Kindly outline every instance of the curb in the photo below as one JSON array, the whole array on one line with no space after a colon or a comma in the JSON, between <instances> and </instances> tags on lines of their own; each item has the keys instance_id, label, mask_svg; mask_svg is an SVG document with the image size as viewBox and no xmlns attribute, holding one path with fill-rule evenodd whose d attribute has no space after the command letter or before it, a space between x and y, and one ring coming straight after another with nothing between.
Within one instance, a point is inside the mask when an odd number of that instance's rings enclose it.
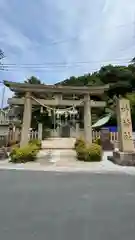
<instances>
[{"instance_id":1,"label":"curb","mask_svg":"<svg viewBox=\"0 0 135 240\"><path fill-rule=\"evenodd\" d=\"M51 172L58 173L56 172L63 173L82 173L105 174L118 174L131 175L135 175L135 169L134 171L130 171L130 169L118 169L120 170L112 169L89 169L79 168L63 167L54 167L56 168L48 167L45 168L37 166L36 168L29 167L17 166L0 166L0 170L5 170L28 171L46 172Z\"/></svg>"}]
</instances>

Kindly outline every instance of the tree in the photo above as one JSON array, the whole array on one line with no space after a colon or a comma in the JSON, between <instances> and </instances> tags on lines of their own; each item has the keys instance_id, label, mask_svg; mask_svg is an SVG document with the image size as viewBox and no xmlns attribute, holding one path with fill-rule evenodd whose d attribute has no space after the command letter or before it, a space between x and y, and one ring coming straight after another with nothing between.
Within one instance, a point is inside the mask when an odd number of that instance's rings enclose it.
<instances>
[{"instance_id":1,"label":"tree","mask_svg":"<svg viewBox=\"0 0 135 240\"><path fill-rule=\"evenodd\" d=\"M77 76L72 76L69 78L55 84L55 85L74 86L98 86L102 85L109 84L109 90L104 94L98 98L97 96L92 96L91 100L103 100L107 102L107 108L111 110L110 111L115 113L115 106L114 99L117 95L117 97L122 96L127 97L127 94L132 92L135 88L135 58L133 58L131 62L130 62L128 66L114 66L110 64L111 65L102 66L99 71L92 73L84 74L86 75L75 77ZM34 84L41 84L40 80L34 76L31 77L25 81L25 83ZM34 117L36 121L39 121L38 116L40 116L40 112L39 108L37 108L34 114L38 117ZM15 93L16 98L17 97L21 97L25 94L23 93ZM34 93L33 94L35 97L39 97L38 94ZM116 118L114 113L113 122L115 122ZM49 94L45 94L47 95L41 96L44 97L49 96ZM135 107L133 107L133 112L135 112ZM96 113L98 117L99 110L98 108L98 113Z\"/></svg>"},{"instance_id":2,"label":"tree","mask_svg":"<svg viewBox=\"0 0 135 240\"><path fill-rule=\"evenodd\" d=\"M24 83L33 84L41 84L41 80L34 76L31 76L31 77L24 81ZM24 97L24 93L19 92L15 92L15 97L19 98Z\"/></svg>"},{"instance_id":3,"label":"tree","mask_svg":"<svg viewBox=\"0 0 135 240\"><path fill-rule=\"evenodd\" d=\"M133 57L131 61L132 65L133 64L135 63L135 57Z\"/></svg>"},{"instance_id":4,"label":"tree","mask_svg":"<svg viewBox=\"0 0 135 240\"><path fill-rule=\"evenodd\" d=\"M31 124L32 128L37 128L38 123L40 122L44 123L44 127L47 128L45 127L51 126L52 122L51 123L51 118L49 117L46 109L44 107L44 111L42 115L40 112L40 106L37 106L36 108L35 106L32 112L32 120ZM41 84L41 80L34 76L31 77L26 80L25 79L25 83L32 84ZM16 114L19 118L21 121L23 118L23 110L24 110L23 106L18 106L15 111L16 111ZM15 97L19 98L24 97L24 93L16 92L15 93ZM35 93L32 93L32 95L39 98L39 95Z\"/></svg>"},{"instance_id":5,"label":"tree","mask_svg":"<svg viewBox=\"0 0 135 240\"><path fill-rule=\"evenodd\" d=\"M113 115L112 123L116 123L115 106L115 102L114 100L115 96L120 97L118 96L122 96L126 97L127 93L128 93L132 92L135 88L135 58L133 58L131 62L130 62L128 66L119 66L107 65L100 68L100 70L93 73L86 74L82 76L76 77L72 76L72 77L61 82L58 84L63 85L92 86L98 86L106 84L107 84L111 85L110 86L106 96L106 94L102 95L102 100L105 100L107 103L107 108L110 109L111 113L115 113ZM93 96L92 97L93 100L97 100L97 97ZM135 109L133 109L133 112L135 112Z\"/></svg>"},{"instance_id":6,"label":"tree","mask_svg":"<svg viewBox=\"0 0 135 240\"><path fill-rule=\"evenodd\" d=\"M34 76L32 76L26 80L25 83L34 84L41 84L41 80Z\"/></svg>"},{"instance_id":7,"label":"tree","mask_svg":"<svg viewBox=\"0 0 135 240\"><path fill-rule=\"evenodd\" d=\"M19 106L15 108L16 115L21 121L23 118L23 116L24 106ZM41 81L37 78L33 76L31 77L23 82L26 82L24 83L35 84L41 84ZM32 115L32 125L36 126L34 125L36 125L35 122L36 117L35 119L34 115L39 115L40 112L38 107L38 113L37 111L33 112L32 113L33 117ZM14 97L19 98L20 98L24 97L24 93L20 92L15 92L14 95Z\"/></svg>"},{"instance_id":8,"label":"tree","mask_svg":"<svg viewBox=\"0 0 135 240\"><path fill-rule=\"evenodd\" d=\"M129 82L125 82L119 81L117 83L110 85L109 89L107 94L109 98L113 99L114 96L118 96L116 97L122 96L124 97L127 93L132 91L132 86Z\"/></svg>"},{"instance_id":9,"label":"tree","mask_svg":"<svg viewBox=\"0 0 135 240\"><path fill-rule=\"evenodd\" d=\"M109 89L108 94L110 98L113 98L114 95L118 96L120 95L125 96L126 93L132 91L132 83L133 83L135 79L135 75L134 74L129 67L125 66L117 66L107 65L109 66L105 66L100 69L99 74L101 81L105 84L110 84L110 88Z\"/></svg>"},{"instance_id":10,"label":"tree","mask_svg":"<svg viewBox=\"0 0 135 240\"><path fill-rule=\"evenodd\" d=\"M117 66L109 65L101 67L102 68L98 71L91 74L86 74L82 76L76 77L73 76L68 79L66 79L63 81L58 83L59 85L86 86L98 86L106 84L110 84L110 88L108 92L109 97L111 98L115 95L120 96L118 95L122 95L124 96L127 92L131 92L133 87L135 88L135 64L131 63L133 64L129 64L129 66Z\"/></svg>"},{"instance_id":11,"label":"tree","mask_svg":"<svg viewBox=\"0 0 135 240\"><path fill-rule=\"evenodd\" d=\"M88 74L82 75L84 76L75 77L73 76L68 79L65 79L65 80L58 83L55 85L64 85L79 86L83 86L87 85L91 86L96 85L102 85L103 83L101 81L97 72L95 72L91 74L90 73Z\"/></svg>"},{"instance_id":12,"label":"tree","mask_svg":"<svg viewBox=\"0 0 135 240\"><path fill-rule=\"evenodd\" d=\"M133 121L135 118L135 93L128 93L126 96L126 98L130 101L131 113L132 121L133 129L135 129L135 122Z\"/></svg>"},{"instance_id":13,"label":"tree","mask_svg":"<svg viewBox=\"0 0 135 240\"><path fill-rule=\"evenodd\" d=\"M80 86L84 85L84 81L82 81L82 78L84 77L76 77L72 76L68 79L66 79L63 81L55 84L58 85L65 85L63 86L67 85L76 86L74 85Z\"/></svg>"}]
</instances>

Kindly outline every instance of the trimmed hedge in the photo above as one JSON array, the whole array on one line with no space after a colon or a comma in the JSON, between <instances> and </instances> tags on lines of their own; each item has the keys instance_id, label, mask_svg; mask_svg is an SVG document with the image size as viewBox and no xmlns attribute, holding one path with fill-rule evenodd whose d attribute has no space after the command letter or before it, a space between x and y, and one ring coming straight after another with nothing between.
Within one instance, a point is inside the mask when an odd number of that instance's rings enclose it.
<instances>
[{"instance_id":1,"label":"trimmed hedge","mask_svg":"<svg viewBox=\"0 0 135 240\"><path fill-rule=\"evenodd\" d=\"M41 144L42 146L41 141L42 140L34 139L32 140L30 140L29 143L31 145L35 145L39 148L37 149L41 149Z\"/></svg>"},{"instance_id":2,"label":"trimmed hedge","mask_svg":"<svg viewBox=\"0 0 135 240\"><path fill-rule=\"evenodd\" d=\"M85 143L84 139L80 137L81 138L77 138L75 143L74 146L75 149L79 147L85 147Z\"/></svg>"},{"instance_id":3,"label":"trimmed hedge","mask_svg":"<svg viewBox=\"0 0 135 240\"><path fill-rule=\"evenodd\" d=\"M88 154L87 159L87 161L94 162L103 160L102 159L102 149L100 145L93 143L91 145L87 147Z\"/></svg>"},{"instance_id":4,"label":"trimmed hedge","mask_svg":"<svg viewBox=\"0 0 135 240\"><path fill-rule=\"evenodd\" d=\"M96 137L96 141L95 139L93 143L100 145L101 145L101 140L99 136L97 139Z\"/></svg>"},{"instance_id":5,"label":"trimmed hedge","mask_svg":"<svg viewBox=\"0 0 135 240\"><path fill-rule=\"evenodd\" d=\"M77 139L75 144L75 148L77 155L77 159L81 161L92 162L101 161L102 159L102 150L101 146L95 143L93 143L89 145L87 145L84 141Z\"/></svg>"},{"instance_id":6,"label":"trimmed hedge","mask_svg":"<svg viewBox=\"0 0 135 240\"><path fill-rule=\"evenodd\" d=\"M82 147L83 146L80 147L79 145L76 149L77 159L81 161L87 161L88 157L88 152L86 146Z\"/></svg>"},{"instance_id":7,"label":"trimmed hedge","mask_svg":"<svg viewBox=\"0 0 135 240\"><path fill-rule=\"evenodd\" d=\"M38 145L30 144L26 146L21 148L16 148L12 149L11 154L10 152L10 156L11 160L10 161L14 163L24 163L34 161L36 160L37 154L39 150L40 149L36 146Z\"/></svg>"}]
</instances>

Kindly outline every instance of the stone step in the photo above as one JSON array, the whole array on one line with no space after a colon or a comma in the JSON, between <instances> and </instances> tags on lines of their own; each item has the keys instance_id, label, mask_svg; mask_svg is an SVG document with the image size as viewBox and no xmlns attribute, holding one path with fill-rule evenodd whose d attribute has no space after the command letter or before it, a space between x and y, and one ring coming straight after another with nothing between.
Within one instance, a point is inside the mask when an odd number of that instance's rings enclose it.
<instances>
[{"instance_id":1,"label":"stone step","mask_svg":"<svg viewBox=\"0 0 135 240\"><path fill-rule=\"evenodd\" d=\"M74 144L76 140L75 138L49 138L47 139L42 141L42 148L45 149L72 149L74 148Z\"/></svg>"}]
</instances>

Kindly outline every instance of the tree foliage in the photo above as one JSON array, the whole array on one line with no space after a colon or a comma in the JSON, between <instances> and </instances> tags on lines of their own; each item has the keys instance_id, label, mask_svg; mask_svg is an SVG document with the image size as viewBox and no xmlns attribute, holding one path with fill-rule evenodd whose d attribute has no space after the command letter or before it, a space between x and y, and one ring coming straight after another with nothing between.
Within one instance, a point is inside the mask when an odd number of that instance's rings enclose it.
<instances>
[{"instance_id":1,"label":"tree foliage","mask_svg":"<svg viewBox=\"0 0 135 240\"><path fill-rule=\"evenodd\" d=\"M75 77L71 77L68 79L67 79L57 84L64 85L69 85L88 86L97 86L106 84L110 84L110 87L108 93L109 98L111 98L115 95L119 96L120 95L125 96L126 93L131 92L135 87L135 65L132 61L128 66L117 66L109 65L101 67L100 70L91 74L86 74L83 76Z\"/></svg>"},{"instance_id":2,"label":"tree foliage","mask_svg":"<svg viewBox=\"0 0 135 240\"><path fill-rule=\"evenodd\" d=\"M0 60L4 58L4 53L0 48Z\"/></svg>"},{"instance_id":3,"label":"tree foliage","mask_svg":"<svg viewBox=\"0 0 135 240\"><path fill-rule=\"evenodd\" d=\"M102 96L102 99L106 100L108 112L114 113L112 118L110 121L111 126L112 124L116 125L115 103L114 99L117 95L118 98L119 96L128 97L131 103L132 115L132 119L135 119L135 94L131 93L135 90L135 58L133 58L131 62L130 62L128 66L116 66L110 65L102 66L99 71L90 74L86 74L83 76L75 77L71 77L68 79L66 79L60 83L58 84L63 85L68 85L89 86L94 86L98 85L98 86L102 85L109 84L110 87L105 96ZM134 127L135 129L135 123L134 125L133 123Z\"/></svg>"},{"instance_id":4,"label":"tree foliage","mask_svg":"<svg viewBox=\"0 0 135 240\"><path fill-rule=\"evenodd\" d=\"M34 84L41 84L41 80L34 76L32 76L26 80L25 83Z\"/></svg>"},{"instance_id":5,"label":"tree foliage","mask_svg":"<svg viewBox=\"0 0 135 240\"><path fill-rule=\"evenodd\" d=\"M44 112L42 115L40 112L40 106L38 106L34 108L32 112L32 122L31 124L32 128L37 128L37 127L38 122L42 121L44 123L45 121L46 125L45 127L47 127L51 126L51 121L50 116L49 118L46 110L44 107ZM41 80L34 76L31 77L26 80L25 79L25 83L32 84L41 84ZM20 106L16 108L16 114L19 118L20 119L22 120L23 116L23 114L24 106ZM24 93L19 92L15 92L15 97L20 98L20 97L24 97ZM34 93L32 94L36 97L39 97Z\"/></svg>"},{"instance_id":6,"label":"tree foliage","mask_svg":"<svg viewBox=\"0 0 135 240\"><path fill-rule=\"evenodd\" d=\"M38 77L32 76L31 77L24 81L24 83L33 84L41 84L41 83L40 79L36 78ZM24 93L20 92L15 92L15 96L13 97L20 98L24 96Z\"/></svg>"},{"instance_id":7,"label":"tree foliage","mask_svg":"<svg viewBox=\"0 0 135 240\"><path fill-rule=\"evenodd\" d=\"M116 66L110 65L102 66L99 71L97 71L93 73L86 74L82 76L74 77L76 76L71 76L71 77L60 82L56 83L56 85L62 85L67 86L65 85L76 86L98 86L102 85L109 84L109 89L106 95L101 96L101 100L102 99L107 101L107 109L115 113L115 109L114 98L116 97L123 96L127 97L131 101L132 111L132 117L135 117L135 94L131 93L134 91L135 87L135 58L133 58L131 62L130 62L128 66ZM32 77L26 80L25 83L34 84L41 84L40 80L33 76ZM34 114L36 114L35 121L39 121L40 112L38 108ZM113 119L111 120L114 124L116 121L116 117L114 113ZM21 93L15 93L16 97L24 95ZM96 96L93 96L93 99L97 101ZM45 116L41 118L47 118L46 113L44 114ZM49 123L50 125L50 121L48 121Z\"/></svg>"}]
</instances>

